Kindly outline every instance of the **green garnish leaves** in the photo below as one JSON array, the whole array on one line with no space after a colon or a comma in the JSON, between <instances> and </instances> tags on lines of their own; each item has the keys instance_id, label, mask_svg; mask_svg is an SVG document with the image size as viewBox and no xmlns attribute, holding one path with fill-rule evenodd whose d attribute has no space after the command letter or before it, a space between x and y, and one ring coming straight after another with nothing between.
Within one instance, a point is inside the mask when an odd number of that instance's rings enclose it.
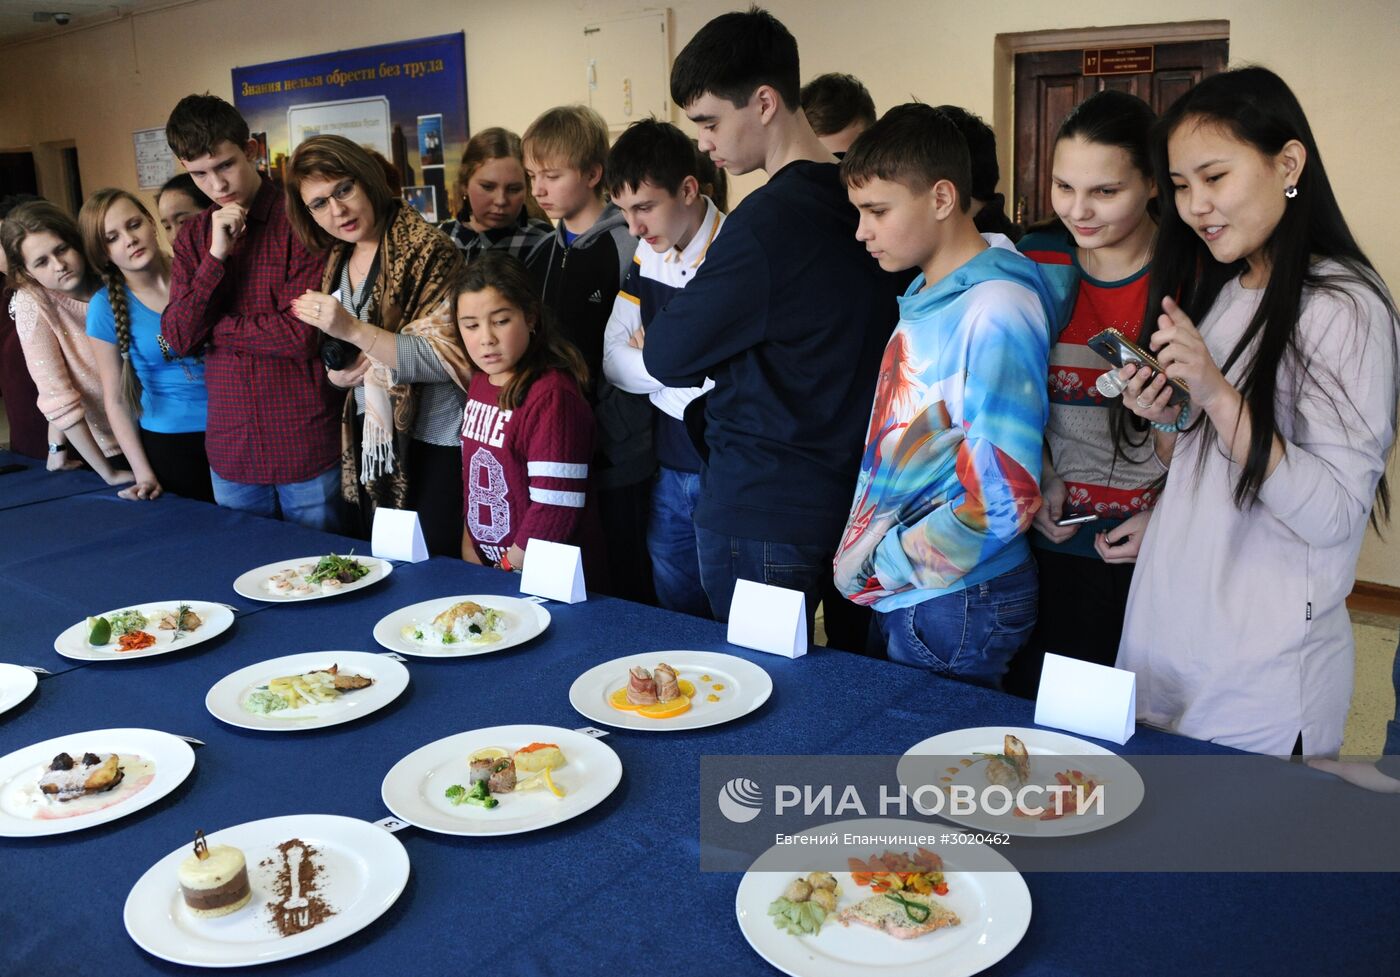
<instances>
[{"instance_id":1,"label":"green garnish leaves","mask_svg":"<svg viewBox=\"0 0 1400 977\"><path fill-rule=\"evenodd\" d=\"M931 913L931 908L925 904L910 900L895 892L886 892L884 896L902 905L908 918L913 922L922 924L927 921Z\"/></svg>"},{"instance_id":2,"label":"green garnish leaves","mask_svg":"<svg viewBox=\"0 0 1400 977\"><path fill-rule=\"evenodd\" d=\"M324 557L319 561L311 574L307 575L306 579L309 584L319 583L328 579L335 578L344 583L352 583L369 573L369 569L353 558L353 551L348 556L340 556L332 553Z\"/></svg>"}]
</instances>

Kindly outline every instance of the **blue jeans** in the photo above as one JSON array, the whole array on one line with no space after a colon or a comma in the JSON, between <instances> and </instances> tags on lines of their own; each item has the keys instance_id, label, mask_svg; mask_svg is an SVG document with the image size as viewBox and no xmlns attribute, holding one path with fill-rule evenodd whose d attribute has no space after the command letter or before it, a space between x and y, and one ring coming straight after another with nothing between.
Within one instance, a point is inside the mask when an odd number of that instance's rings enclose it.
<instances>
[{"instance_id":1,"label":"blue jeans","mask_svg":"<svg viewBox=\"0 0 1400 977\"><path fill-rule=\"evenodd\" d=\"M694 516L700 488L700 475L661 466L652 490L646 546L651 558L654 585L659 604L666 609L699 616L709 616L711 608L701 582Z\"/></svg>"},{"instance_id":2,"label":"blue jeans","mask_svg":"<svg viewBox=\"0 0 1400 977\"><path fill-rule=\"evenodd\" d=\"M1038 582L1034 560L1028 560L1020 566L990 580L953 593L892 611L876 613L876 625L887 643L888 655L891 660L998 690L1011 659L1029 639L1036 622L1038 606Z\"/></svg>"},{"instance_id":3,"label":"blue jeans","mask_svg":"<svg viewBox=\"0 0 1400 977\"><path fill-rule=\"evenodd\" d=\"M227 481L211 470L211 478L215 500L218 505L271 518L280 518L313 529L337 533L342 531L344 510L340 492L341 470L338 464L324 473L301 482L278 485L259 485Z\"/></svg>"},{"instance_id":4,"label":"blue jeans","mask_svg":"<svg viewBox=\"0 0 1400 977\"><path fill-rule=\"evenodd\" d=\"M801 591L805 596L807 633L810 642L813 634L815 612L825 582L831 579L834 547L825 545L780 543L735 537L695 526L701 579L714 619L723 623L727 623L736 579L746 579L769 585Z\"/></svg>"},{"instance_id":5,"label":"blue jeans","mask_svg":"<svg viewBox=\"0 0 1400 977\"><path fill-rule=\"evenodd\" d=\"M1383 749L1383 753L1388 756L1400 755L1400 644L1397 644L1396 656L1393 668L1393 683L1396 694L1397 702L1395 719L1387 723L1387 733Z\"/></svg>"}]
</instances>

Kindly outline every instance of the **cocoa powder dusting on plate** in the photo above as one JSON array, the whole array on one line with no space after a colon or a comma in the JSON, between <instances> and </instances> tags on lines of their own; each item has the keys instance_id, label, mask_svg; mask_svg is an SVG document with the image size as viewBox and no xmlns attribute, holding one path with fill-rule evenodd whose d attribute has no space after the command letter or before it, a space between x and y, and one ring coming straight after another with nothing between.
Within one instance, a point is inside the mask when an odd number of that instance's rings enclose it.
<instances>
[{"instance_id":1,"label":"cocoa powder dusting on plate","mask_svg":"<svg viewBox=\"0 0 1400 977\"><path fill-rule=\"evenodd\" d=\"M324 866L318 861L319 849L299 839L292 837L277 846L278 855L262 860L258 865L273 877L272 888L275 899L264 904L264 908L269 920L280 935L284 937L307 931L335 915L336 911L322 897L319 890ZM306 911L302 914L288 912L284 906L292 896L288 851L297 846L304 850L298 873L299 896L307 902ZM306 925L298 925L298 914L307 919Z\"/></svg>"}]
</instances>

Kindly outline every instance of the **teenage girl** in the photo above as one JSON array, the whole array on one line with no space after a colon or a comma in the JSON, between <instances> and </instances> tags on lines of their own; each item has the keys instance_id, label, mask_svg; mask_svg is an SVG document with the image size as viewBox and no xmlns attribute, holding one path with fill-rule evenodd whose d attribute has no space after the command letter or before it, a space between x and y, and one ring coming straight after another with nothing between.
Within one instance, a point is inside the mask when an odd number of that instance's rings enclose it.
<instances>
[{"instance_id":1,"label":"teenage girl","mask_svg":"<svg viewBox=\"0 0 1400 977\"><path fill-rule=\"evenodd\" d=\"M177 357L160 336L160 318L170 295L170 257L159 248L155 219L137 197L124 190L109 188L93 193L79 213L79 226L88 262L104 281L87 307L86 327L102 384L105 410L115 435L135 474L136 484L120 492L123 498L154 499L164 491L212 503L213 495L204 441L207 407L204 366L199 359Z\"/></svg>"},{"instance_id":2,"label":"teenage girl","mask_svg":"<svg viewBox=\"0 0 1400 977\"><path fill-rule=\"evenodd\" d=\"M18 288L10 304L26 362L38 392L38 407L50 424L50 470L60 466L71 448L110 485L123 485L134 480L107 420L96 361L86 335L87 304L100 283L85 261L78 227L71 217L54 205L42 200L25 203L12 210L0 226L0 237L12 283Z\"/></svg>"},{"instance_id":3,"label":"teenage girl","mask_svg":"<svg viewBox=\"0 0 1400 977\"><path fill-rule=\"evenodd\" d=\"M188 173L180 173L166 182L156 194L156 203L162 226L172 247L180 229L186 221L212 205L211 199L202 192Z\"/></svg>"},{"instance_id":4,"label":"teenage girl","mask_svg":"<svg viewBox=\"0 0 1400 977\"><path fill-rule=\"evenodd\" d=\"M528 211L529 185L524 167L520 136L504 128L494 127L480 131L469 140L461 161L457 183L463 204L456 219L442 224L441 229L452 239L468 262L487 249L502 249L522 261L527 261L532 253L553 234L553 225Z\"/></svg>"},{"instance_id":5,"label":"teenage girl","mask_svg":"<svg viewBox=\"0 0 1400 977\"><path fill-rule=\"evenodd\" d=\"M1147 297L1157 189L1150 166L1150 132L1156 116L1147 104L1129 93L1107 90L1091 96L1072 111L1058 130L1053 152L1051 196L1058 224L1024 237L1017 247L1039 262L1074 266L1081 279L1072 316L1051 351L1049 373L1050 410L1041 480L1043 505L1035 516L1032 537L1041 582L1038 623L1030 644L1015 660L1006 681L1007 690L1034 697L1045 651L1111 665L1116 658L1133 565L1112 546L1137 530L1134 518L1152 505L1151 485L1163 475L1144 422L1134 432L1112 422L1114 401L1097 390L1096 380L1112 366L1085 343L1104 329L1115 328L1134 341L1139 337Z\"/></svg>"},{"instance_id":6,"label":"teenage girl","mask_svg":"<svg viewBox=\"0 0 1400 977\"><path fill-rule=\"evenodd\" d=\"M455 289L458 325L476 370L470 383L462 431L464 490L463 560L510 570L523 569L531 538L580 545L590 587L603 586L601 532L589 487L589 465L594 449L594 420L583 392L588 374L580 353L552 325L524 265L506 253L488 250L467 266Z\"/></svg>"},{"instance_id":7,"label":"teenage girl","mask_svg":"<svg viewBox=\"0 0 1400 977\"><path fill-rule=\"evenodd\" d=\"M1397 315L1391 296L1347 227L1304 112L1285 82L1267 69L1252 67L1210 77L1178 99L1162 119L1153 151L1163 211L1152 270L1150 345L1169 377L1189 386L1189 406L1167 407L1166 379L1129 366L1121 370L1126 406L1153 424L1177 432L1169 476L1138 554L1118 664L1137 673L1137 718L1187 735L1261 753L1335 755L1340 748L1353 684L1353 633L1345 604L1372 509L1388 517L1389 497L1383 474L1393 442L1397 402Z\"/></svg>"}]
</instances>

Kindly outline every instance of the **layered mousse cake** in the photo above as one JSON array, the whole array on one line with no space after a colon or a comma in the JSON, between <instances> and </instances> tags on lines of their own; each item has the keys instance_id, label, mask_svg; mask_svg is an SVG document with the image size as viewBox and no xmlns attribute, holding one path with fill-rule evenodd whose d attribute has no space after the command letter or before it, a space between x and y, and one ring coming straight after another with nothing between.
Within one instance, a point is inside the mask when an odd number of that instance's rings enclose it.
<instances>
[{"instance_id":1,"label":"layered mousse cake","mask_svg":"<svg viewBox=\"0 0 1400 977\"><path fill-rule=\"evenodd\" d=\"M251 893L244 854L237 848L227 845L208 846L202 831L196 833L194 852L179 865L178 876L185 904L194 915L203 918L216 918L230 914L250 903Z\"/></svg>"}]
</instances>

